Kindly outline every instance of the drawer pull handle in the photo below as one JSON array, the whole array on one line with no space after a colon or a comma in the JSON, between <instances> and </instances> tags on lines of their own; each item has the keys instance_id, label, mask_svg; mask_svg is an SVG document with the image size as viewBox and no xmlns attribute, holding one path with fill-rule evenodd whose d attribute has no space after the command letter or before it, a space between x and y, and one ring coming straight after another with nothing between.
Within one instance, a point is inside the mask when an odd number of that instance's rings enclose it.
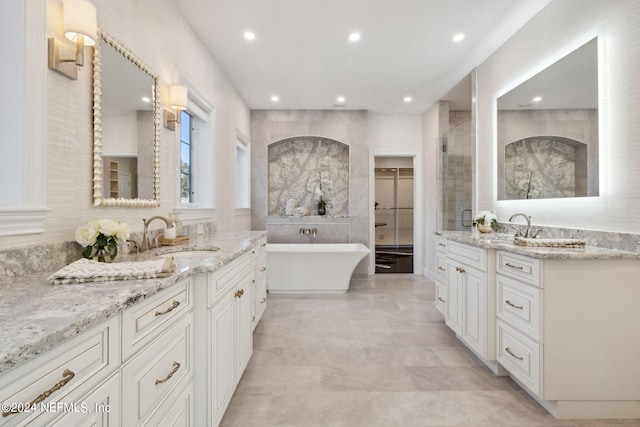
<instances>
[{"instance_id":1,"label":"drawer pull handle","mask_svg":"<svg viewBox=\"0 0 640 427\"><path fill-rule=\"evenodd\" d=\"M440 266L438 266L438 269L442 271L445 271L446 273L446 269Z\"/></svg>"},{"instance_id":2,"label":"drawer pull handle","mask_svg":"<svg viewBox=\"0 0 640 427\"><path fill-rule=\"evenodd\" d=\"M267 298L263 298L260 302L261 303L265 303L267 300Z\"/></svg>"},{"instance_id":3,"label":"drawer pull handle","mask_svg":"<svg viewBox=\"0 0 640 427\"><path fill-rule=\"evenodd\" d=\"M235 294L234 294L236 298L240 298L244 294L244 290L242 288L241 290L237 290Z\"/></svg>"},{"instance_id":4,"label":"drawer pull handle","mask_svg":"<svg viewBox=\"0 0 640 427\"><path fill-rule=\"evenodd\" d=\"M447 245L443 243L438 243L439 246L445 247Z\"/></svg>"},{"instance_id":5,"label":"drawer pull handle","mask_svg":"<svg viewBox=\"0 0 640 427\"><path fill-rule=\"evenodd\" d=\"M20 408L15 408L8 411L3 412L2 415L4 417L27 410L36 406L37 404L42 402L50 396L51 394L65 386L70 380L74 378L75 374L74 372L67 369L63 370L63 379L55 384L53 387L37 396L32 402Z\"/></svg>"},{"instance_id":6,"label":"drawer pull handle","mask_svg":"<svg viewBox=\"0 0 640 427\"><path fill-rule=\"evenodd\" d=\"M440 297L438 297L438 300L442 302L442 303L446 303L446 300L445 300Z\"/></svg>"},{"instance_id":7,"label":"drawer pull handle","mask_svg":"<svg viewBox=\"0 0 640 427\"><path fill-rule=\"evenodd\" d=\"M255 314L253 317L252 315L252 322L254 322L256 318Z\"/></svg>"},{"instance_id":8,"label":"drawer pull handle","mask_svg":"<svg viewBox=\"0 0 640 427\"><path fill-rule=\"evenodd\" d=\"M508 347L504 349L507 352L513 357L519 360L524 360L523 357L518 356L512 352L510 348Z\"/></svg>"},{"instance_id":9,"label":"drawer pull handle","mask_svg":"<svg viewBox=\"0 0 640 427\"><path fill-rule=\"evenodd\" d=\"M504 264L507 266L515 269L521 270L525 269L521 266L517 266L512 264L508 262Z\"/></svg>"},{"instance_id":10,"label":"drawer pull handle","mask_svg":"<svg viewBox=\"0 0 640 427\"><path fill-rule=\"evenodd\" d=\"M262 267L260 270L260 272L262 272L266 271L267 268L266 267Z\"/></svg>"},{"instance_id":11,"label":"drawer pull handle","mask_svg":"<svg viewBox=\"0 0 640 427\"><path fill-rule=\"evenodd\" d=\"M259 246L264 247L268 244L266 243L260 243L262 244Z\"/></svg>"},{"instance_id":12,"label":"drawer pull handle","mask_svg":"<svg viewBox=\"0 0 640 427\"><path fill-rule=\"evenodd\" d=\"M456 271L457 271L461 273L465 273L466 272L463 267L456 267Z\"/></svg>"},{"instance_id":13,"label":"drawer pull handle","mask_svg":"<svg viewBox=\"0 0 640 427\"><path fill-rule=\"evenodd\" d=\"M255 284L256 282L256 280L254 279L252 279L251 284Z\"/></svg>"},{"instance_id":14,"label":"drawer pull handle","mask_svg":"<svg viewBox=\"0 0 640 427\"><path fill-rule=\"evenodd\" d=\"M172 311L180 305L180 302L175 300L174 300L171 307L163 311L157 311L155 312L155 316L161 316L167 314Z\"/></svg>"},{"instance_id":15,"label":"drawer pull handle","mask_svg":"<svg viewBox=\"0 0 640 427\"><path fill-rule=\"evenodd\" d=\"M174 361L173 364L174 367L172 371L168 374L166 378L162 379L156 379L155 382L156 385L163 383L169 380L179 369L181 365L180 364L180 363Z\"/></svg>"},{"instance_id":16,"label":"drawer pull handle","mask_svg":"<svg viewBox=\"0 0 640 427\"><path fill-rule=\"evenodd\" d=\"M509 305L517 309L523 310L524 307L523 306L519 306L514 304L509 300L504 301Z\"/></svg>"}]
</instances>

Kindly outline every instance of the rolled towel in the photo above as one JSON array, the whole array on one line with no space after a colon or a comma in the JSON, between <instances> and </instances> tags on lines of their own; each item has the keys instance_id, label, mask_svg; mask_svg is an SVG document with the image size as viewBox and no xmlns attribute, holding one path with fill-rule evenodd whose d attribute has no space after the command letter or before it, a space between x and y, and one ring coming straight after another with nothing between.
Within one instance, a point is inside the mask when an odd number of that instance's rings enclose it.
<instances>
[{"instance_id":1,"label":"rolled towel","mask_svg":"<svg viewBox=\"0 0 640 427\"><path fill-rule=\"evenodd\" d=\"M85 259L81 259L70 264L48 277L48 281L54 285L61 284L108 281L117 280L130 280L169 277L175 270L175 264L172 256L153 260L137 262L126 262L106 263Z\"/></svg>"},{"instance_id":2,"label":"rolled towel","mask_svg":"<svg viewBox=\"0 0 640 427\"><path fill-rule=\"evenodd\" d=\"M297 205L297 200L292 198L290 198L286 200L285 207L285 215L288 216L294 215L294 211Z\"/></svg>"},{"instance_id":3,"label":"rolled towel","mask_svg":"<svg viewBox=\"0 0 640 427\"><path fill-rule=\"evenodd\" d=\"M309 215L310 212L308 208L304 207L298 207L294 209L293 215L297 217L300 217Z\"/></svg>"}]
</instances>

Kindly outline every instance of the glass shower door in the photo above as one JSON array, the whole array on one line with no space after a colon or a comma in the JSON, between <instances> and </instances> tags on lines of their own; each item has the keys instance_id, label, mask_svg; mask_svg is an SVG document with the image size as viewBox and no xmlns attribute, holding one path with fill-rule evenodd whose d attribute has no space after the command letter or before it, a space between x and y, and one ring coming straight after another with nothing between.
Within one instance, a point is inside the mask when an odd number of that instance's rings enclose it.
<instances>
[{"instance_id":1,"label":"glass shower door","mask_svg":"<svg viewBox=\"0 0 640 427\"><path fill-rule=\"evenodd\" d=\"M472 152L471 121L467 120L444 134L443 139L443 229L449 231L455 231L470 230L472 219L471 205L472 201Z\"/></svg>"}]
</instances>

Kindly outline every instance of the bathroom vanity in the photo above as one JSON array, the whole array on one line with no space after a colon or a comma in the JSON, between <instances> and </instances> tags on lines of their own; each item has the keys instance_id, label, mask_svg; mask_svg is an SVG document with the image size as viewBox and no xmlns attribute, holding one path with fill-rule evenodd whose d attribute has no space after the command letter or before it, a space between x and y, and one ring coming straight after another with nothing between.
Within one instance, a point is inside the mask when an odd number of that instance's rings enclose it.
<instances>
[{"instance_id":1,"label":"bathroom vanity","mask_svg":"<svg viewBox=\"0 0 640 427\"><path fill-rule=\"evenodd\" d=\"M9 426L29 424L48 425L90 424L115 426L144 425L218 425L252 353L252 332L267 301L261 290L266 288L263 262L266 237L264 231L220 234L208 243L221 247L220 251L176 258L177 272L168 278L49 286L44 275L24 277L2 286L3 309L0 313L0 323L5 333L0 340L0 401L3 405L0 424ZM260 295L265 300L255 301L255 295Z\"/></svg>"},{"instance_id":2,"label":"bathroom vanity","mask_svg":"<svg viewBox=\"0 0 640 427\"><path fill-rule=\"evenodd\" d=\"M640 342L637 335L640 322L640 256L634 253L593 247L567 249L517 246L508 241L473 236L469 233L443 232L437 237L438 256L437 267L436 306L445 313L446 323L469 348L499 375L508 374L556 418L640 418ZM487 350L481 344L494 347Z\"/></svg>"}]
</instances>

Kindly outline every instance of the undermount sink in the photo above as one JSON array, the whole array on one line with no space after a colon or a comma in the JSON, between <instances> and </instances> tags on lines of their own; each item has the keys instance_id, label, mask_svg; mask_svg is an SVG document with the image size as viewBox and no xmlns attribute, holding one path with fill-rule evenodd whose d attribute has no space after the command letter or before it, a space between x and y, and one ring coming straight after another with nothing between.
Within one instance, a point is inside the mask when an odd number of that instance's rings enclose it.
<instances>
[{"instance_id":1,"label":"undermount sink","mask_svg":"<svg viewBox=\"0 0 640 427\"><path fill-rule=\"evenodd\" d=\"M586 244L585 240L580 239L562 238L529 238L515 237L513 241L514 244L522 246L541 247L548 247L571 248L583 248Z\"/></svg>"},{"instance_id":2,"label":"undermount sink","mask_svg":"<svg viewBox=\"0 0 640 427\"><path fill-rule=\"evenodd\" d=\"M210 256L215 252L220 250L220 248L215 246L197 246L195 247L174 247L155 251L154 255L161 257L185 258L202 257L206 257Z\"/></svg>"}]
</instances>

